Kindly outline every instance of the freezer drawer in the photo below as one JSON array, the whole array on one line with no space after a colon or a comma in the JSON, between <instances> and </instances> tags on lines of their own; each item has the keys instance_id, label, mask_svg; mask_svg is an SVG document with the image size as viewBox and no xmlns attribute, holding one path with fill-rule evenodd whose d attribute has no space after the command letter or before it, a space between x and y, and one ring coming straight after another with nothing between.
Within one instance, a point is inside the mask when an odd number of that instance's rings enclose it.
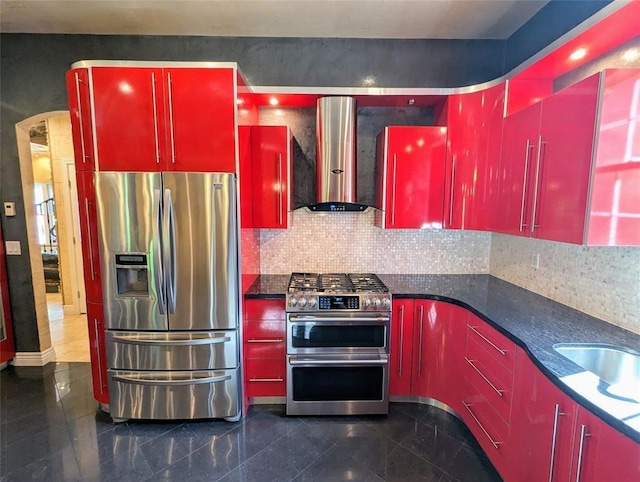
<instances>
[{"instance_id":1,"label":"freezer drawer","mask_svg":"<svg viewBox=\"0 0 640 482\"><path fill-rule=\"evenodd\" d=\"M231 370L201 371L170 371L166 372L109 370L110 415L115 419L178 419L233 418L238 417L240 413L238 386L239 369Z\"/></svg>"},{"instance_id":2,"label":"freezer drawer","mask_svg":"<svg viewBox=\"0 0 640 482\"><path fill-rule=\"evenodd\" d=\"M107 358L107 366L112 369L131 370L194 370L229 369L238 368L238 359L237 331L196 332L139 332L107 331L106 336Z\"/></svg>"}]
</instances>

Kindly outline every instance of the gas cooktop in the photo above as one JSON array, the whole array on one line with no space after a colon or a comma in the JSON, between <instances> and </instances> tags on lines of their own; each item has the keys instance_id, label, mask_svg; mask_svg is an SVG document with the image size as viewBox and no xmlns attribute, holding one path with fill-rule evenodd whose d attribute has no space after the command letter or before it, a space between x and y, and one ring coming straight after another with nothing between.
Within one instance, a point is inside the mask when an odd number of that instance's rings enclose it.
<instances>
[{"instance_id":1,"label":"gas cooktop","mask_svg":"<svg viewBox=\"0 0 640 482\"><path fill-rule=\"evenodd\" d=\"M288 287L288 293L308 292L311 293L388 293L389 290L375 274L363 273L354 274L352 273L327 273L323 274L311 273L292 273Z\"/></svg>"}]
</instances>

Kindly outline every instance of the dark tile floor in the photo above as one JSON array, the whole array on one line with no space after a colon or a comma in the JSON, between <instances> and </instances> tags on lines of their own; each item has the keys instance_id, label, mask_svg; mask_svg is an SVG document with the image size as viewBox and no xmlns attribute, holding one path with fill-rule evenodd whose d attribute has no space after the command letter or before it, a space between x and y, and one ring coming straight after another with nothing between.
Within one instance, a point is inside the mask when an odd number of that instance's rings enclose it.
<instances>
[{"instance_id":1,"label":"dark tile floor","mask_svg":"<svg viewBox=\"0 0 640 482\"><path fill-rule=\"evenodd\" d=\"M0 477L2 481L48 480L55 481L84 480L148 480L299 481L338 481L343 480L370 481L499 481L499 477L465 426L447 413L424 405L392 403L389 416L333 417L285 417L283 406L253 406L245 419L235 424L222 421L187 422L131 422L114 425L108 416L99 410L92 396L90 368L87 363L60 363L41 368L6 368L0 375L1 444Z\"/></svg>"}]
</instances>

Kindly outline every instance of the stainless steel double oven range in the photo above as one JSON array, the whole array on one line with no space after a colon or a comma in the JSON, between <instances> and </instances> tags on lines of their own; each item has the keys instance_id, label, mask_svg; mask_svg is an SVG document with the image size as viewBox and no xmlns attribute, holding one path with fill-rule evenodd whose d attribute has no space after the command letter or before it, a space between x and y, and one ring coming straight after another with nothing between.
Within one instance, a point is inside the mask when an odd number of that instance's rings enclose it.
<instances>
[{"instance_id":1,"label":"stainless steel double oven range","mask_svg":"<svg viewBox=\"0 0 640 482\"><path fill-rule=\"evenodd\" d=\"M286 297L287 323L287 390L286 411L288 415L317 415L388 414L389 347L391 310L391 296L386 287L375 274L322 274L292 273Z\"/></svg>"}]
</instances>

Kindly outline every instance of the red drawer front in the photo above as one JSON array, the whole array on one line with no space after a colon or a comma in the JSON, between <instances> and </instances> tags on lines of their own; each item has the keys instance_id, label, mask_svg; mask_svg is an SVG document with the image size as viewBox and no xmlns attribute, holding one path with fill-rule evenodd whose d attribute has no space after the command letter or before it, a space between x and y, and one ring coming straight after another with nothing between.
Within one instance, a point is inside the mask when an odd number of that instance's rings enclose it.
<instances>
[{"instance_id":1,"label":"red drawer front","mask_svg":"<svg viewBox=\"0 0 640 482\"><path fill-rule=\"evenodd\" d=\"M245 357L250 359L271 358L282 358L284 361L286 354L286 343L283 338L266 339L249 338L245 339L244 348Z\"/></svg>"},{"instance_id":2,"label":"red drawer front","mask_svg":"<svg viewBox=\"0 0 640 482\"><path fill-rule=\"evenodd\" d=\"M285 329L285 320L270 320L245 320L244 325L244 339L250 339L285 338L286 334Z\"/></svg>"},{"instance_id":3,"label":"red drawer front","mask_svg":"<svg viewBox=\"0 0 640 482\"><path fill-rule=\"evenodd\" d=\"M246 383L246 396L250 397L271 396L278 396L282 397L286 395L286 362L284 356L282 358L272 359L247 359L245 367L246 371L245 375Z\"/></svg>"},{"instance_id":4,"label":"red drawer front","mask_svg":"<svg viewBox=\"0 0 640 482\"><path fill-rule=\"evenodd\" d=\"M244 320L283 320L286 318L285 309L285 300L272 300L251 299L245 300L244 307Z\"/></svg>"},{"instance_id":5,"label":"red drawer front","mask_svg":"<svg viewBox=\"0 0 640 482\"><path fill-rule=\"evenodd\" d=\"M516 347L514 343L481 320L471 314L467 325L468 337L473 339L488 352L505 367L512 373L515 367L515 355Z\"/></svg>"},{"instance_id":6,"label":"red drawer front","mask_svg":"<svg viewBox=\"0 0 640 482\"><path fill-rule=\"evenodd\" d=\"M502 418L508 424L510 420L510 416L513 388L513 374L507 369L472 338L469 336L467 345L466 368L465 372L467 377Z\"/></svg>"}]
</instances>

